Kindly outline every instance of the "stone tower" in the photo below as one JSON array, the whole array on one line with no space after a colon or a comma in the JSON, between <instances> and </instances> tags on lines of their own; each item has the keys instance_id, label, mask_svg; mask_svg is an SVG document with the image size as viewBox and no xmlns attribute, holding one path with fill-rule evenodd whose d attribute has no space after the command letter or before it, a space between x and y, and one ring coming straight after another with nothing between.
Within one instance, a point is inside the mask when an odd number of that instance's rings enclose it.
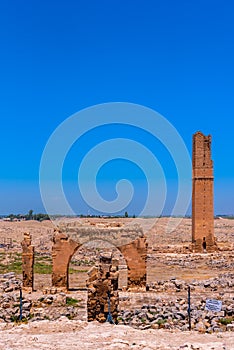
<instances>
[{"instance_id":1,"label":"stone tower","mask_svg":"<svg viewBox=\"0 0 234 350\"><path fill-rule=\"evenodd\" d=\"M214 233L214 217L213 194L213 162L211 159L211 135L205 136L200 132L198 132L193 135L193 145L192 164L193 168L192 179L193 183L192 196L192 241L195 252L200 252L205 251L209 252L214 251L215 246Z\"/></svg>"}]
</instances>

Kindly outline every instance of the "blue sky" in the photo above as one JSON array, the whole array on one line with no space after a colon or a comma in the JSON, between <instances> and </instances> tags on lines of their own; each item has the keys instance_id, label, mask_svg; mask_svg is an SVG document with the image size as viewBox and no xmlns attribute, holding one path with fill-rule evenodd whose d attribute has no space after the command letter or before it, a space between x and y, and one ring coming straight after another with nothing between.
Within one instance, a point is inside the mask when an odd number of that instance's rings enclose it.
<instances>
[{"instance_id":1,"label":"blue sky","mask_svg":"<svg viewBox=\"0 0 234 350\"><path fill-rule=\"evenodd\" d=\"M66 118L83 109L93 105L110 102L128 102L143 105L159 112L177 129L191 154L192 134L199 130L212 136L212 157L214 161L215 187L215 214L234 214L234 167L233 160L234 138L234 5L232 1L201 0L187 1L112 0L88 1L28 1L7 0L0 3L1 54L0 59L1 92L0 107L1 122L0 203L0 213L26 213L30 208L37 212L44 211L39 189L39 169L42 152L51 134ZM83 154L97 143L110 137L132 137L145 145L157 156L165 173L168 189L164 213L169 215L176 197L177 181L175 167L169 156L157 140L152 140L151 136L123 126L117 129L113 127L86 135L72 147L64 164L63 175L64 189L77 212L96 213L76 196L74 191L77 181L77 171ZM134 201L125 208L130 214L139 214L147 193L145 176L137 166L125 160L116 160L101 167L98 177L97 188L107 201L116 197L115 182L122 178L128 178L136 189Z\"/></svg>"}]
</instances>

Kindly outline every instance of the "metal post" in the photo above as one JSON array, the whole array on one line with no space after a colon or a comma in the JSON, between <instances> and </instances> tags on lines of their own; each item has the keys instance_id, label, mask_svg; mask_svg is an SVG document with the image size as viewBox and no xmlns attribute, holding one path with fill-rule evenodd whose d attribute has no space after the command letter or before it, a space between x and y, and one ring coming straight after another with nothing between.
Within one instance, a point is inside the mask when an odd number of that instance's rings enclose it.
<instances>
[{"instance_id":1,"label":"metal post","mask_svg":"<svg viewBox=\"0 0 234 350\"><path fill-rule=\"evenodd\" d=\"M191 330L191 303L190 299L191 301L190 294L190 286L188 286L188 313L189 327L190 332Z\"/></svg>"},{"instance_id":2,"label":"metal post","mask_svg":"<svg viewBox=\"0 0 234 350\"><path fill-rule=\"evenodd\" d=\"M110 324L115 324L115 323L112 317L111 312L110 297L110 293L109 291L107 292L108 298L108 315L106 321L107 322L112 323Z\"/></svg>"},{"instance_id":3,"label":"metal post","mask_svg":"<svg viewBox=\"0 0 234 350\"><path fill-rule=\"evenodd\" d=\"M21 322L22 318L22 307L23 305L22 298L23 300L22 295L22 288L20 288L20 314L19 319Z\"/></svg>"}]
</instances>

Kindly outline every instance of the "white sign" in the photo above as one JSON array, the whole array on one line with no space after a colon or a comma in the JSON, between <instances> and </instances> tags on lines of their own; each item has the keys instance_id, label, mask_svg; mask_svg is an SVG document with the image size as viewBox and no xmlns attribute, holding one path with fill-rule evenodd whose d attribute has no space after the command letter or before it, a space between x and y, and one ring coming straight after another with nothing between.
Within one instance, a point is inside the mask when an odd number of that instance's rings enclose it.
<instances>
[{"instance_id":1,"label":"white sign","mask_svg":"<svg viewBox=\"0 0 234 350\"><path fill-rule=\"evenodd\" d=\"M205 310L217 312L221 311L222 307L222 301L218 300L207 299L206 302Z\"/></svg>"}]
</instances>

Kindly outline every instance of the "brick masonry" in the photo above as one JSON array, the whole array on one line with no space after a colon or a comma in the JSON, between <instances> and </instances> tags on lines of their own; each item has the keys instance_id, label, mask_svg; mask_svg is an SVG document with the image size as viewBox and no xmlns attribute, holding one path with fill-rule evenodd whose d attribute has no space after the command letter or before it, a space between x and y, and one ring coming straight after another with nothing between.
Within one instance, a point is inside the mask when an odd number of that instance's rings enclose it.
<instances>
[{"instance_id":1,"label":"brick masonry","mask_svg":"<svg viewBox=\"0 0 234 350\"><path fill-rule=\"evenodd\" d=\"M21 241L22 251L22 265L23 283L23 287L24 289L33 290L34 275L33 271L34 259L34 246L31 245L31 235L28 233L24 233L24 237L22 243Z\"/></svg>"},{"instance_id":2,"label":"brick masonry","mask_svg":"<svg viewBox=\"0 0 234 350\"><path fill-rule=\"evenodd\" d=\"M88 321L92 321L96 320L100 322L106 322L109 318L109 322L117 323L118 309L119 302L118 287L118 279L119 275L118 270L118 261L113 261L110 254L100 256L100 264L91 268L88 274L87 287L88 292L87 305Z\"/></svg>"},{"instance_id":3,"label":"brick masonry","mask_svg":"<svg viewBox=\"0 0 234 350\"><path fill-rule=\"evenodd\" d=\"M147 248L147 243L141 227L137 226L133 228L106 228L88 227L76 226L75 222L70 225L61 225L60 228L55 230L53 238L52 255L52 260L53 264L52 271L52 283L53 287L69 289L68 280L68 272L70 260L79 247L86 242L96 237L102 238L102 239L107 241L111 237L110 243L116 242L116 247L124 256L128 269L128 279L127 288L146 288L146 270ZM133 240L129 242L129 237L133 237Z\"/></svg>"},{"instance_id":4,"label":"brick masonry","mask_svg":"<svg viewBox=\"0 0 234 350\"><path fill-rule=\"evenodd\" d=\"M213 172L213 162L211 159L211 135L206 136L200 132L198 132L193 135L192 174L192 236L193 250L196 252L200 252L204 251L211 252L215 250L214 227L214 216L213 193L213 183L214 179ZM204 241L206 245L202 245Z\"/></svg>"}]
</instances>

